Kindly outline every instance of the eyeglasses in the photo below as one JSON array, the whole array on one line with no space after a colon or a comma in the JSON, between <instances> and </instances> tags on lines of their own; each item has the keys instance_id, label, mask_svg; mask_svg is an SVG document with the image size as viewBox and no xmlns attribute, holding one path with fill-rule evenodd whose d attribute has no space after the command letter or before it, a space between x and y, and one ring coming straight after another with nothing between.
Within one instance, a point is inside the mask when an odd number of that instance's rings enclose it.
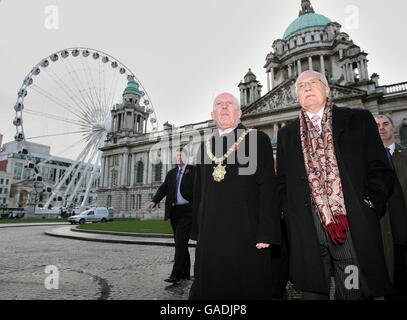
<instances>
[{"instance_id":1,"label":"eyeglasses","mask_svg":"<svg viewBox=\"0 0 407 320\"><path fill-rule=\"evenodd\" d=\"M319 79L311 79L313 80L298 83L297 86L298 89L301 90L305 90L308 84L310 87L311 88L316 88L319 83L324 83Z\"/></svg>"}]
</instances>

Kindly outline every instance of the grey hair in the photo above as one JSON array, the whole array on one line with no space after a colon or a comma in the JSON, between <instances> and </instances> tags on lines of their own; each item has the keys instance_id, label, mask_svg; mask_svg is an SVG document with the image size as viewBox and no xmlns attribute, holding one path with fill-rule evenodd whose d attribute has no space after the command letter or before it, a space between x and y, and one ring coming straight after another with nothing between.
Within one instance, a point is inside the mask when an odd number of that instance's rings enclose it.
<instances>
[{"instance_id":1,"label":"grey hair","mask_svg":"<svg viewBox=\"0 0 407 320\"><path fill-rule=\"evenodd\" d=\"M224 92L219 94L215 97L213 104L213 109L215 109L215 103L219 96L220 97L222 95L226 94L231 96L235 102L236 104L237 109L240 109L240 103L238 99L232 94L228 92Z\"/></svg>"},{"instance_id":2,"label":"grey hair","mask_svg":"<svg viewBox=\"0 0 407 320\"><path fill-rule=\"evenodd\" d=\"M390 122L393 127L394 127L394 123L392 119L389 114L381 114L377 116L376 115L375 119L380 118L387 118Z\"/></svg>"},{"instance_id":3,"label":"grey hair","mask_svg":"<svg viewBox=\"0 0 407 320\"><path fill-rule=\"evenodd\" d=\"M298 92L298 85L299 79L305 74L309 74L307 73L318 75L322 83L327 87L329 87L327 79L325 75L316 71L312 70L307 70L303 72L298 76L298 77L296 81L295 86L295 87Z\"/></svg>"}]
</instances>

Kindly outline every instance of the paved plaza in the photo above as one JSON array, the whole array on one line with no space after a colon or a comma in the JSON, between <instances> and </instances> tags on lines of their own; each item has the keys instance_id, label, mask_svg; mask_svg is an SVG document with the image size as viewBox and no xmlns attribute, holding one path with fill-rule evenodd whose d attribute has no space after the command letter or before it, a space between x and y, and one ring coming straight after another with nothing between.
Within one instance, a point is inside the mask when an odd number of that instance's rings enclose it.
<instances>
[{"instance_id":1,"label":"paved plaza","mask_svg":"<svg viewBox=\"0 0 407 320\"><path fill-rule=\"evenodd\" d=\"M187 299L192 280L185 280L176 285L170 285L163 281L171 272L174 248L167 246L159 246L93 242L47 236L44 232L56 226L34 226L32 227L9 227L0 229L0 244L1 248L0 271L0 299L10 300L23 299L90 300L104 299L125 300L136 300L140 299L155 300L183 300ZM56 266L59 273L58 289L46 288L52 274L44 272L47 266ZM194 248L189 248L193 264L194 258Z\"/></svg>"}]
</instances>

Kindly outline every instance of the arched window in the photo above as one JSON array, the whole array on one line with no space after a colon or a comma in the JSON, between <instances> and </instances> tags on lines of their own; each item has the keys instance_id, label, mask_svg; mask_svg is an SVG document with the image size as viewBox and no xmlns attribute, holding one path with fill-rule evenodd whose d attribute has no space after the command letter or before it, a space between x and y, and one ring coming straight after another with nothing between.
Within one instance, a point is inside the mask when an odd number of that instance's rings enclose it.
<instances>
[{"instance_id":1,"label":"arched window","mask_svg":"<svg viewBox=\"0 0 407 320\"><path fill-rule=\"evenodd\" d=\"M406 147L407 147L407 125L403 125L400 129L399 133L400 141L401 146Z\"/></svg>"},{"instance_id":2,"label":"arched window","mask_svg":"<svg viewBox=\"0 0 407 320\"><path fill-rule=\"evenodd\" d=\"M136 166L136 183L141 183L143 182L144 166L143 162L141 161L139 161Z\"/></svg>"}]
</instances>

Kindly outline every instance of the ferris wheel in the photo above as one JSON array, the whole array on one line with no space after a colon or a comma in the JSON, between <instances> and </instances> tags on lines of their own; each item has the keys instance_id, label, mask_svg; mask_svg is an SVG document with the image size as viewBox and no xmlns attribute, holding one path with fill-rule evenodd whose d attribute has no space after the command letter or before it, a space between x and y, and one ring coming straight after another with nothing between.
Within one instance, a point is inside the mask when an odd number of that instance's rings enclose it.
<instances>
[{"instance_id":1,"label":"ferris wheel","mask_svg":"<svg viewBox=\"0 0 407 320\"><path fill-rule=\"evenodd\" d=\"M77 195L81 192L83 200L79 201L82 208L86 203L91 189L100 174L101 151L111 126L111 110L114 105L121 102L121 96L129 80L133 80L138 83L142 97L139 103L149 115L146 132L158 131L157 117L150 98L142 84L136 77L133 72L117 59L99 50L78 47L60 50L48 56L35 65L23 80L14 109L16 114L13 123L16 128L15 140L19 143L20 153L27 161L25 169L30 171L29 179L41 183L49 196L44 208L48 207L53 200L64 206L77 202ZM30 142L50 147L50 155L41 159L29 148ZM64 170L59 171L58 177L47 175L46 164L66 164L69 158L71 165Z\"/></svg>"}]
</instances>

